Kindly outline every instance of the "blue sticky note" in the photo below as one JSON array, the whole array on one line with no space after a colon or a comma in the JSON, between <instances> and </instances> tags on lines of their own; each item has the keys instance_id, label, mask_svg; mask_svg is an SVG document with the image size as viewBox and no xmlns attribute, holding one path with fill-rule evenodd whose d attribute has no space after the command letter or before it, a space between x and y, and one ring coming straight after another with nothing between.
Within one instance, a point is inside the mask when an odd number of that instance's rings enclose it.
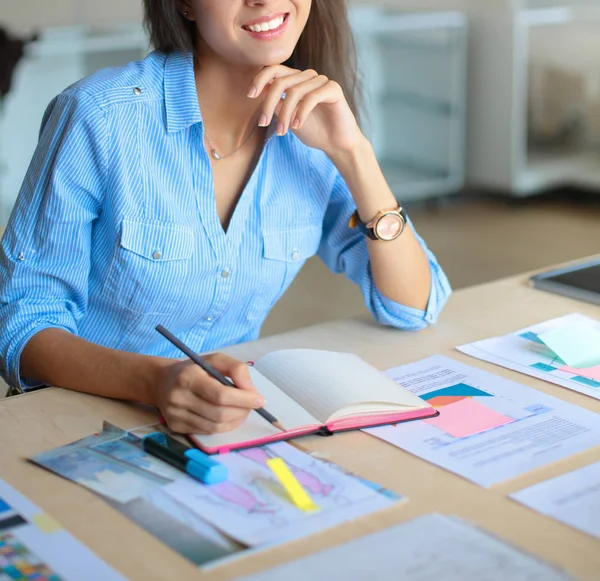
<instances>
[{"instance_id":1,"label":"blue sticky note","mask_svg":"<svg viewBox=\"0 0 600 581\"><path fill-rule=\"evenodd\" d=\"M548 347L570 367L579 368L586 368L593 367L600 364L600 331L596 327L589 323L583 322L574 322L559 327L550 331L540 334L539 337Z\"/></svg>"}]
</instances>

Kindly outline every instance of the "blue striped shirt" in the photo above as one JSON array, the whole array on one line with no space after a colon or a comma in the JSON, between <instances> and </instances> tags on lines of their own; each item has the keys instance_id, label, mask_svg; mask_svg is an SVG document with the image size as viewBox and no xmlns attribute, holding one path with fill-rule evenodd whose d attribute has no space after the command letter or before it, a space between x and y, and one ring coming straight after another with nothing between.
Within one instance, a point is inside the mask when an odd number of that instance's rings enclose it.
<instances>
[{"instance_id":1,"label":"blue striped shirt","mask_svg":"<svg viewBox=\"0 0 600 581\"><path fill-rule=\"evenodd\" d=\"M356 205L336 167L323 152L306 147L293 134L269 138L225 232L216 211L210 161L204 146L203 127L191 58L181 53L153 53L142 61L98 72L70 87L51 102L44 117L38 145L2 241L0 257L0 372L9 384L26 388L40 384L19 375L20 355L29 339L44 328L61 328L97 344L122 350L175 358L182 355L153 329L162 323L200 353L257 338L264 319L309 257L317 254L333 272L344 273L361 288L367 307L380 323L414 331L434 321L450 293L449 284L433 255L428 250L433 282L427 312L400 305L380 294L372 282L365 237L346 225Z\"/></svg>"}]
</instances>

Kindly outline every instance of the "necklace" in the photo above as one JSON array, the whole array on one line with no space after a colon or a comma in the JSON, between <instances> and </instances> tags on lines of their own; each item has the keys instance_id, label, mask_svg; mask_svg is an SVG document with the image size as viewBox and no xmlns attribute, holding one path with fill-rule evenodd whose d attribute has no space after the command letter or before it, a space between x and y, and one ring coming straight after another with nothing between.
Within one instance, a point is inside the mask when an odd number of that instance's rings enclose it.
<instances>
[{"instance_id":1,"label":"necklace","mask_svg":"<svg viewBox=\"0 0 600 581\"><path fill-rule=\"evenodd\" d=\"M226 155L222 155L217 149L211 139L205 127L204 128L204 133L207 139L208 143L210 147L212 157L217 161L223 160L228 158L232 156L248 143L248 142L254 135L258 128L258 124L255 124L254 128L246 139L233 151Z\"/></svg>"}]
</instances>

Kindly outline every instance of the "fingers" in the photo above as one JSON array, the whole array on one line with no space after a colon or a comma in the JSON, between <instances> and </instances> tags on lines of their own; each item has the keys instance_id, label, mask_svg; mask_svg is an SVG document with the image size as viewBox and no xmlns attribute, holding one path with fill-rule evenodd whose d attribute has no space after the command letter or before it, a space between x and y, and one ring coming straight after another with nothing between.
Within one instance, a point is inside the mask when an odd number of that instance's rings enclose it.
<instances>
[{"instance_id":1,"label":"fingers","mask_svg":"<svg viewBox=\"0 0 600 581\"><path fill-rule=\"evenodd\" d=\"M262 69L254 79L253 84L249 89L247 96L251 98L256 98L260 96L267 85L271 84L274 80L279 78L298 74L300 71L291 68L284 65L278 65L274 66L269 66Z\"/></svg>"},{"instance_id":2,"label":"fingers","mask_svg":"<svg viewBox=\"0 0 600 581\"><path fill-rule=\"evenodd\" d=\"M318 105L323 104L330 104L337 103L343 96L343 91L338 83L329 80L326 84L306 95L299 104L291 125L292 129L300 129L304 123Z\"/></svg>"},{"instance_id":3,"label":"fingers","mask_svg":"<svg viewBox=\"0 0 600 581\"><path fill-rule=\"evenodd\" d=\"M252 382L249 370L247 365L229 356L219 353L205 356L205 360L213 367L231 379L237 388L256 391L256 389Z\"/></svg>"},{"instance_id":4,"label":"fingers","mask_svg":"<svg viewBox=\"0 0 600 581\"><path fill-rule=\"evenodd\" d=\"M307 81L297 84L286 91L286 96L277 112L278 122L276 133L279 135L285 135L290 128L299 128L301 124L298 120L298 110L300 105L304 103L306 99L310 98L313 103L310 112L319 103L312 97L318 89L320 89L329 83L329 79L323 75L319 75Z\"/></svg>"},{"instance_id":5,"label":"fingers","mask_svg":"<svg viewBox=\"0 0 600 581\"><path fill-rule=\"evenodd\" d=\"M209 434L224 433L236 429L243 423L244 419L239 419L235 421L220 423L209 420L198 415L188 410L180 409L165 417L167 424L172 431L182 434Z\"/></svg>"},{"instance_id":6,"label":"fingers","mask_svg":"<svg viewBox=\"0 0 600 581\"><path fill-rule=\"evenodd\" d=\"M292 74L276 78L265 91L263 99L262 111L259 122L259 126L267 126L271 123L277 107L282 100L284 93L287 101L289 92L298 85L315 78L319 76L313 69L300 72L296 71Z\"/></svg>"},{"instance_id":7,"label":"fingers","mask_svg":"<svg viewBox=\"0 0 600 581\"><path fill-rule=\"evenodd\" d=\"M163 395L159 404L162 413L171 429L180 433L199 433L203 434L220 433L234 429L243 423L251 411L265 405L264 398L258 393L251 380L249 371L246 365L232 358L222 354L214 354L205 358L215 369L233 380L236 387L227 386L214 379L199 366L190 361L179 362L173 366L173 373L161 390Z\"/></svg>"},{"instance_id":8,"label":"fingers","mask_svg":"<svg viewBox=\"0 0 600 581\"><path fill-rule=\"evenodd\" d=\"M226 386L206 374L202 369L192 364L185 372L185 376L181 378L181 388L191 392L197 397L213 405L225 407L231 407L249 410L255 409L265 406L264 398L254 389L242 389Z\"/></svg>"},{"instance_id":9,"label":"fingers","mask_svg":"<svg viewBox=\"0 0 600 581\"><path fill-rule=\"evenodd\" d=\"M180 410L187 410L203 418L219 424L226 424L239 421L244 421L251 410L247 408L224 406L217 406L203 399L191 391L183 389L173 390L170 398L168 411L171 415Z\"/></svg>"}]
</instances>

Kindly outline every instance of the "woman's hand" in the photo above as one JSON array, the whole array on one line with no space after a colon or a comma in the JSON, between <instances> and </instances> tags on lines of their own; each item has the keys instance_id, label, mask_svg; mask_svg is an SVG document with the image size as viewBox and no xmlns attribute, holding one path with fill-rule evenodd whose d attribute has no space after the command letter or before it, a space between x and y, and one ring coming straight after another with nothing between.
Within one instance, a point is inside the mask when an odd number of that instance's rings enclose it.
<instances>
[{"instance_id":1,"label":"woman's hand","mask_svg":"<svg viewBox=\"0 0 600 581\"><path fill-rule=\"evenodd\" d=\"M264 406L264 400L252 384L247 365L222 354L215 354L204 357L212 366L233 381L237 388L227 387L211 377L201 368L190 360L175 362L167 366L155 387L154 403L160 410L170 429L177 433L186 434L212 434L230 431L240 426L252 410Z\"/></svg>"},{"instance_id":2,"label":"woman's hand","mask_svg":"<svg viewBox=\"0 0 600 581\"><path fill-rule=\"evenodd\" d=\"M364 138L355 117L346 100L340 85L313 70L299 71L280 64L264 68L255 78L247 96L253 98L261 98L263 102L259 125L268 127L274 115L278 117L277 135L285 135L290 128L308 147L321 149L330 157L352 151Z\"/></svg>"}]
</instances>

